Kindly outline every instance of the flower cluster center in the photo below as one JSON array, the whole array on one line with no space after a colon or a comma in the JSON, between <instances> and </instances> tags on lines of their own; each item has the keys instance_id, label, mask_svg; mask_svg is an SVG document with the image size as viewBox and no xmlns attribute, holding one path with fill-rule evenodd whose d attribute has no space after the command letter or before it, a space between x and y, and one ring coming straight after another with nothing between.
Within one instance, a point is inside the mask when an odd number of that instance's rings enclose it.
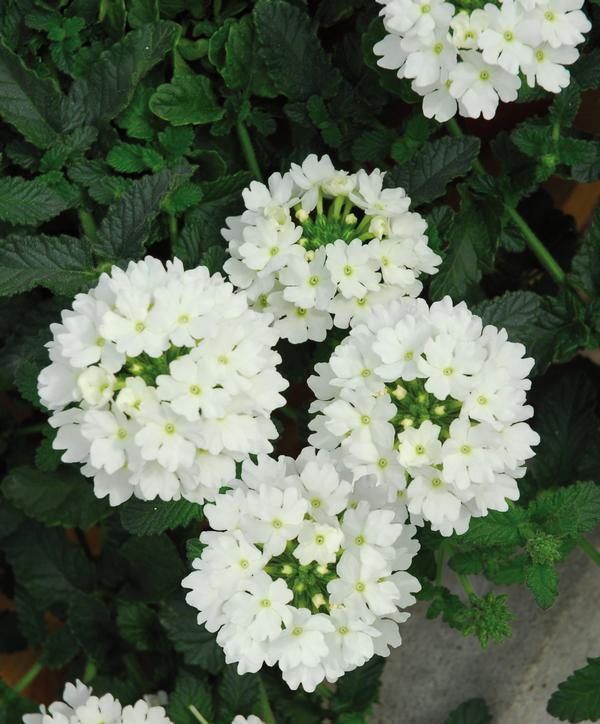
<instances>
[{"instance_id":1,"label":"flower cluster center","mask_svg":"<svg viewBox=\"0 0 600 724\"><path fill-rule=\"evenodd\" d=\"M424 422L428 420L441 427L440 439L445 440L449 438L449 428L452 422L459 417L462 403L450 397L440 400L434 395L425 390L424 380L418 379L407 381L401 379L385 387L396 407L396 413L391 421L397 431L413 427L417 428Z\"/></svg>"}]
</instances>

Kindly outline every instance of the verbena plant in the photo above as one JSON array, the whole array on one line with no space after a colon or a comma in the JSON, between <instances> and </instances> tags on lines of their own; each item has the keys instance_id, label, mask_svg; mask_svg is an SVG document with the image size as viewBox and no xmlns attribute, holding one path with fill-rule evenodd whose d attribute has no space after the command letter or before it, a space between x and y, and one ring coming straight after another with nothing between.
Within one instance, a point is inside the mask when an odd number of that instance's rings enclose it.
<instances>
[{"instance_id":1,"label":"verbena plant","mask_svg":"<svg viewBox=\"0 0 600 724\"><path fill-rule=\"evenodd\" d=\"M116 509L97 497L77 466L61 464L37 389L38 373L46 364L50 328L77 293L95 286L101 273L151 254L162 260L178 257L189 270L201 265L221 272L229 254L221 233L226 217L243 212L242 189L311 155L328 153L340 169L386 169L388 187L404 187L414 209L427 219L429 247L442 258L437 275L424 278L426 300L464 300L485 323L501 327L534 358L533 427L542 439L519 487L521 497L506 510L472 520L468 532L447 537L420 527L420 550L409 571L418 578L430 619L438 616L463 635L475 635L484 647L510 636L513 617L505 595L495 594L493 586L528 586L540 608L549 608L560 593L556 567L578 545L600 566L600 555L585 537L600 521L600 435L596 398L599 373L593 359L600 344L600 211L581 234L553 201L544 183L553 176L583 183L600 180L600 139L573 126L582 101L593 104L600 81L600 11L593 1L583 7L593 25L566 87L558 96L522 85L516 102L501 107L493 124L452 119L446 125L425 118L410 83L379 67L372 47L385 35L374 0L213 0L75 0L52 3L39 0L7 0L0 9L0 111L2 139L0 191L0 274L3 400L0 439L4 461L0 515L2 589L16 605L0 615L3 652L34 649L38 663L13 689L3 685L2 721L12 724L37 706L19 694L44 667L62 670L66 681L82 678L99 695L109 691L125 705L159 689L169 692L168 715L178 724L231 721L235 715L256 713L266 722L364 722L376 700L383 661L378 657L313 694L290 691L275 668L241 676L226 661L214 635L196 624L196 611L185 603L181 582L200 551L197 535L208 527L199 503L129 500ZM278 454L296 455L307 442L311 394L305 383L316 362L325 362L346 333L335 328L324 342L280 343L280 374L290 382L286 406L274 412ZM570 721L599 718L600 653L553 694L548 711ZM448 721L486 721L484 705L472 701ZM473 592L472 576L483 576L493 585L484 597ZM465 588L459 596L446 586L453 578Z\"/></svg>"}]
</instances>

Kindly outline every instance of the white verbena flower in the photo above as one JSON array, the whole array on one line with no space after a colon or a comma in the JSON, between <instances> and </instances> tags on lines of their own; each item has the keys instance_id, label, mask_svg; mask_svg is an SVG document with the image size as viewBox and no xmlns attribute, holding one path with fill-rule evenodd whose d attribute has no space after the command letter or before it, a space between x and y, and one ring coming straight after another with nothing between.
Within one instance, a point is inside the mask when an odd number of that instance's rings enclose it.
<instances>
[{"instance_id":1,"label":"white verbena flower","mask_svg":"<svg viewBox=\"0 0 600 724\"><path fill-rule=\"evenodd\" d=\"M487 3L470 11L439 0L378 0L383 6L381 13L386 34L373 48L379 67L395 71L399 78L411 79L411 89L423 97L423 114L444 123L457 113L466 117L492 119L500 102L514 102L521 82L519 73L523 73L531 87L538 85L551 92L557 93L569 84L570 76L564 66L574 62L578 55L577 46L583 42L592 25L582 10L584 0L502 0L498 3Z\"/></svg>"},{"instance_id":2,"label":"white verbena flower","mask_svg":"<svg viewBox=\"0 0 600 724\"><path fill-rule=\"evenodd\" d=\"M58 430L52 446L63 451L62 461L81 463L83 474L94 479L95 495L108 498L111 505L119 505L132 495L147 500L158 497L164 500L186 498L197 503L213 497L235 474L235 464L250 455L269 452L276 430L270 419L271 412L285 402L280 393L288 385L275 368L281 358L273 349L280 335L271 327L272 316L250 310L244 293L239 293L218 274L211 276L204 266L185 271L180 261L163 263L149 256L124 270L114 267L86 294L77 294L72 309L63 311L61 324L52 324L53 338L48 345L51 364L40 373L38 382L42 403L53 412L49 423Z\"/></svg>"},{"instance_id":3,"label":"white verbena flower","mask_svg":"<svg viewBox=\"0 0 600 724\"><path fill-rule=\"evenodd\" d=\"M408 616L402 610L413 603L419 584L406 570L419 547L413 526L404 525L405 515L398 516L396 507L366 499L359 484L354 492L348 480L339 475L340 465L330 454L307 447L296 459L259 456L257 462L244 461L240 480L233 481L234 489L215 497L215 502L204 507L213 530L200 535L205 547L193 564L194 571L183 580L187 602L198 609L198 622L217 634L217 642L223 647L227 663L237 663L239 673L258 671L264 665L278 665L288 686L312 691L324 679L332 682L374 656L381 621L390 621L386 641L393 646L400 642L393 629Z\"/></svg>"},{"instance_id":4,"label":"white verbena flower","mask_svg":"<svg viewBox=\"0 0 600 724\"><path fill-rule=\"evenodd\" d=\"M534 414L526 399L533 359L524 358L525 348L509 341L506 331L487 326L462 303L454 305L448 297L430 306L423 300L403 300L375 308L363 324L354 327L332 354L329 362L319 364L308 382L317 397L311 407L311 444L339 455L339 463L351 473L356 482L367 474L377 481L388 503L398 511L407 509L414 523L428 521L444 535L466 530L470 517L506 509L506 500L518 498L517 480L540 438L525 421ZM369 535L356 532L356 523L352 535L368 548ZM344 546L354 552L362 550L346 537Z\"/></svg>"},{"instance_id":5,"label":"white verbena flower","mask_svg":"<svg viewBox=\"0 0 600 724\"><path fill-rule=\"evenodd\" d=\"M147 696L131 705L123 706L112 694L105 694L100 697L93 695L93 690L78 680L74 683L66 683L62 700L53 702L48 707L41 705L39 713L25 714L22 719L23 724L175 724L167 715L163 706L153 700L160 697L162 703L166 703L165 697Z\"/></svg>"},{"instance_id":6,"label":"white verbena flower","mask_svg":"<svg viewBox=\"0 0 600 724\"><path fill-rule=\"evenodd\" d=\"M274 174L265 185L254 182L242 193L247 209L241 216L228 218L222 231L230 256L224 267L232 283L245 291L254 310L274 315L274 329L294 345L308 340L323 341L332 326L346 328L362 318L365 299L371 295L417 296L422 288L419 276L435 273L441 260L428 246L425 221L417 214L409 212L410 200L402 188L385 187L385 174L377 169L369 173L363 170L353 174L335 168L329 157L311 154L300 164L293 164L286 175ZM448 46L447 53L456 55L455 48Z\"/></svg>"}]
</instances>

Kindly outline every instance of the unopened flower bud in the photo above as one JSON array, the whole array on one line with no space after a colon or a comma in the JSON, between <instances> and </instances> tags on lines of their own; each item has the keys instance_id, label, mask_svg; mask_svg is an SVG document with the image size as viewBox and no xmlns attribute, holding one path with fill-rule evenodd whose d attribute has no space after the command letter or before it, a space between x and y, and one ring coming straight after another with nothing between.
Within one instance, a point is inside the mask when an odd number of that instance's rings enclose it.
<instances>
[{"instance_id":1,"label":"unopened flower bud","mask_svg":"<svg viewBox=\"0 0 600 724\"><path fill-rule=\"evenodd\" d=\"M356 224L358 220L355 214L354 213L351 213L347 214L344 220L346 224L350 225L354 225Z\"/></svg>"},{"instance_id":2,"label":"unopened flower bud","mask_svg":"<svg viewBox=\"0 0 600 724\"><path fill-rule=\"evenodd\" d=\"M312 250L308 250L307 252L306 250L304 257L307 262L309 262L313 261L315 256L315 252Z\"/></svg>"},{"instance_id":3,"label":"unopened flower bud","mask_svg":"<svg viewBox=\"0 0 600 724\"><path fill-rule=\"evenodd\" d=\"M405 429L409 429L408 428L413 426L414 422L415 421L411 418L407 417L400 421L401 426Z\"/></svg>"},{"instance_id":4,"label":"unopened flower bud","mask_svg":"<svg viewBox=\"0 0 600 724\"><path fill-rule=\"evenodd\" d=\"M299 223L303 224L304 223L308 220L309 216L308 211L307 213L304 209L300 208L295 212L295 216Z\"/></svg>"},{"instance_id":5,"label":"unopened flower bud","mask_svg":"<svg viewBox=\"0 0 600 724\"><path fill-rule=\"evenodd\" d=\"M375 236L380 239L387 233L388 224L386 218L379 216L375 216L371 221L369 228L369 232Z\"/></svg>"},{"instance_id":6,"label":"unopened flower bud","mask_svg":"<svg viewBox=\"0 0 600 724\"><path fill-rule=\"evenodd\" d=\"M404 399L407 395L407 390L403 387L401 385L397 385L395 389L393 390L392 394L396 399L400 401Z\"/></svg>"}]
</instances>

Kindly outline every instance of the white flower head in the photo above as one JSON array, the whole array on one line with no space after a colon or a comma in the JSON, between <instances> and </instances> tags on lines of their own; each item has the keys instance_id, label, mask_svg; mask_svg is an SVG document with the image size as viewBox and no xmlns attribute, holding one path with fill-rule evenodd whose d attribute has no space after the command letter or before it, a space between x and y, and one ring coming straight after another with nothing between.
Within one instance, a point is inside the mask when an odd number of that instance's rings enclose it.
<instances>
[{"instance_id":1,"label":"white flower head","mask_svg":"<svg viewBox=\"0 0 600 724\"><path fill-rule=\"evenodd\" d=\"M386 505L404 520L407 510L413 522L420 525L427 521L444 535L466 530L470 516L505 509L505 498L514 499L519 490L515 481L525 461L533 456L539 437L526 422L534 412L525 402L533 360L524 357L525 347L509 341L506 331L487 326L462 303L454 305L448 297L429 306L422 300L402 300L374 308L371 314L338 345L327 364L320 363L308 383L317 398L311 407L311 445L331 452L357 482L367 474L377 486L368 493L369 499L380 488ZM358 532L358 523L353 523L352 532L345 526L344 548L361 554L356 538L368 549L369 536ZM377 526L386 529L381 520Z\"/></svg>"},{"instance_id":2,"label":"white flower head","mask_svg":"<svg viewBox=\"0 0 600 724\"><path fill-rule=\"evenodd\" d=\"M362 319L366 299L372 295L415 296L422 290L421 275L436 273L441 258L429 248L425 233L427 226L421 215L409 212L410 200L403 189L384 185L385 174L377 169L368 174L364 169L355 174L335 168L329 156L311 154L300 164L293 163L288 174L271 176L267 186L254 181L243 193L246 210L241 216L228 218L222 231L230 256L223 267L232 283L245 291L253 310L273 315L275 330L293 344L324 340L332 326L347 328ZM442 58L456 55L455 47L449 46ZM422 223L406 223L413 216Z\"/></svg>"},{"instance_id":3,"label":"white flower head","mask_svg":"<svg viewBox=\"0 0 600 724\"><path fill-rule=\"evenodd\" d=\"M327 453L306 447L296 459L259 456L257 463L245 462L234 489L216 496L214 503L204 507L214 531L200 535L205 547L193 564L195 570L183 581L188 603L198 609L198 622L217 634L217 642L223 647L228 663L238 663L238 672L258 671L263 664L278 665L288 686L312 691L325 678L331 682L374 656L380 616L403 618L403 609L415 602L411 594L419 589L418 581L405 571L419 547L413 526L405 526L391 507L377 507L377 500L366 500L359 484L353 494L348 475L340 474L340 462Z\"/></svg>"},{"instance_id":4,"label":"white flower head","mask_svg":"<svg viewBox=\"0 0 600 724\"><path fill-rule=\"evenodd\" d=\"M511 102L516 99L522 73L531 87L538 85L555 94L569 85L570 77L564 66L574 62L578 56L577 46L583 43L592 26L582 9L584 0L502 0L498 3L487 3L470 11L439 0L377 0L384 6L380 13L387 34L372 47L380 67L396 71L397 77L411 79L411 89L423 97L423 114L444 123L457 114L472 118L493 119L500 102Z\"/></svg>"},{"instance_id":5,"label":"white flower head","mask_svg":"<svg viewBox=\"0 0 600 724\"><path fill-rule=\"evenodd\" d=\"M96 496L108 496L112 506L122 503L133 495L142 499L176 500L183 497L198 503L211 498L234 476L236 462L271 449L269 441L277 434L269 415L285 402L280 393L288 385L275 368L281 358L273 349L280 335L271 326L272 317L249 309L246 293L238 292L218 274L211 276L204 266L186 271L178 260L166 264L148 257L140 262L131 262L125 270L114 267L86 294L77 294L72 309L63 311L62 323L52 325L53 338L48 347L51 364L40 373L38 382L41 399L54 413L50 423L58 430L53 446L63 451L62 461L82 463L84 475L93 478ZM261 222L270 230L274 221L261 216ZM275 231L278 239L287 232Z\"/></svg>"}]
</instances>

